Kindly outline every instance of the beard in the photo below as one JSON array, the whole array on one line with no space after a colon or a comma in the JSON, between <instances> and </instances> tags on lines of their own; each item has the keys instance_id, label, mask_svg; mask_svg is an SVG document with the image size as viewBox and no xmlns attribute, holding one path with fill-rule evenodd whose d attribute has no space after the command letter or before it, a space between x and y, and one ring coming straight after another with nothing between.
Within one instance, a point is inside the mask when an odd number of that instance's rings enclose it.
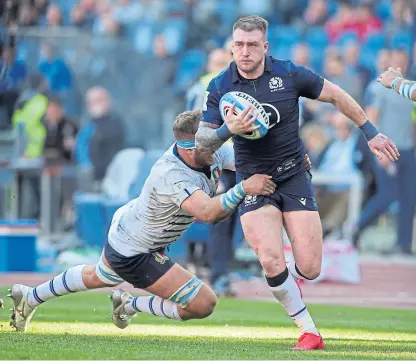
<instances>
[{"instance_id":1,"label":"beard","mask_svg":"<svg viewBox=\"0 0 416 361\"><path fill-rule=\"evenodd\" d=\"M259 66L260 67L263 60L262 58L261 60L260 60L256 62L245 63L241 61L238 61L237 64L238 68L245 73L249 74L254 72L258 70Z\"/></svg>"}]
</instances>

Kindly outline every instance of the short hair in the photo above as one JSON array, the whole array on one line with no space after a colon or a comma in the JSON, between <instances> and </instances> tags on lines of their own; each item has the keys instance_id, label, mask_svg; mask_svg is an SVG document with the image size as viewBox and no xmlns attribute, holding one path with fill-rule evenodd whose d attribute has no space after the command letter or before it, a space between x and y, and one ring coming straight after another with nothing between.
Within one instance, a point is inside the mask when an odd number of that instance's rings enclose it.
<instances>
[{"instance_id":1,"label":"short hair","mask_svg":"<svg viewBox=\"0 0 416 361\"><path fill-rule=\"evenodd\" d=\"M182 113L177 116L174 122L173 127L174 138L177 140L187 140L191 137L194 137L197 132L202 115L202 110L198 109L190 111L186 111Z\"/></svg>"},{"instance_id":2,"label":"short hair","mask_svg":"<svg viewBox=\"0 0 416 361\"><path fill-rule=\"evenodd\" d=\"M260 30L264 35L266 37L267 37L268 25L268 21L262 17L261 16L253 15L248 15L250 16L245 16L238 19L233 26L233 33L236 29L240 29L244 31L249 32L256 30Z\"/></svg>"}]
</instances>

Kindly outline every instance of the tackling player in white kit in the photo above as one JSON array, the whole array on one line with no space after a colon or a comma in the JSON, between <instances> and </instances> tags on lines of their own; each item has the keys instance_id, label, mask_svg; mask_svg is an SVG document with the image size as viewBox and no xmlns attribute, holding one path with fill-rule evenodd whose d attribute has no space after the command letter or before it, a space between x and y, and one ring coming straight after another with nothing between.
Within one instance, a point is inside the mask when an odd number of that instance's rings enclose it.
<instances>
[{"instance_id":1,"label":"tackling player in white kit","mask_svg":"<svg viewBox=\"0 0 416 361\"><path fill-rule=\"evenodd\" d=\"M19 284L13 285L9 296L13 299L14 305L11 324L17 331L26 331L37 306L52 298L76 292L99 288L116 286L125 281L138 288L148 291L154 295L135 297L121 290L113 291L112 298L113 306L112 321L120 328L125 328L136 313L145 312L156 316L179 320L208 317L216 305L216 295L207 285L179 265L173 262L163 253L165 248L177 240L180 236L196 219L208 222L215 222L223 220L231 214L246 195L271 195L276 188L269 176L257 174L237 185L221 196L215 196L222 169L235 170L233 149L231 144L226 144L214 153L197 151L195 145L195 137L201 117L201 110L181 113L174 122L173 130L176 142L155 164L141 192L140 196L119 209L114 215L106 243L99 262L95 265L79 265L71 268L50 280L34 288Z\"/></svg>"}]
</instances>

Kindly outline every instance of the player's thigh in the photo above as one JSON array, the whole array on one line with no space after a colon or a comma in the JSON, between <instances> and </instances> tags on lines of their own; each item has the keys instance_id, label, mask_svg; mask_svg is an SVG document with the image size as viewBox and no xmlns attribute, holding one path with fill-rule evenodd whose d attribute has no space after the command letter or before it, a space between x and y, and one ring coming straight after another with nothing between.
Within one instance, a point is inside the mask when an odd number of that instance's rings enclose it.
<instances>
[{"instance_id":1,"label":"player's thigh","mask_svg":"<svg viewBox=\"0 0 416 361\"><path fill-rule=\"evenodd\" d=\"M209 287L196 277L178 264L174 264L164 275L153 284L145 289L146 291L165 299L170 299L181 307L192 314L203 317L211 314L216 304L217 298L214 292Z\"/></svg>"},{"instance_id":2,"label":"player's thigh","mask_svg":"<svg viewBox=\"0 0 416 361\"><path fill-rule=\"evenodd\" d=\"M266 204L259 208L248 212L241 215L241 222L246 240L256 253L263 268L268 276L272 277L282 272L286 268L283 248L282 235L282 212L277 208L269 204Z\"/></svg>"},{"instance_id":3,"label":"player's thigh","mask_svg":"<svg viewBox=\"0 0 416 361\"><path fill-rule=\"evenodd\" d=\"M283 220L285 228L292 245L293 256L300 271L308 278L313 279L319 276L322 259L322 229L320 217L318 211L302 210L283 212Z\"/></svg>"}]
</instances>

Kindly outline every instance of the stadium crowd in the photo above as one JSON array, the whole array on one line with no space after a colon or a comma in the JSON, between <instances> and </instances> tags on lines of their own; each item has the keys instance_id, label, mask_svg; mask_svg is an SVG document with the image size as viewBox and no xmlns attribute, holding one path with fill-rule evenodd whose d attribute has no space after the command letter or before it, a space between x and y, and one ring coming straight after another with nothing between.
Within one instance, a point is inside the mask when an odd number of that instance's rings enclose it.
<instances>
[{"instance_id":1,"label":"stadium crowd","mask_svg":"<svg viewBox=\"0 0 416 361\"><path fill-rule=\"evenodd\" d=\"M363 230L384 214L398 214L396 246L391 252L411 254L416 197L412 181L416 175L415 146L416 109L412 102L391 94L375 81L377 75L391 66L401 68L404 77L416 79L416 2L403 0L136 0L22 0L5 2L2 9L0 95L1 127L3 131L22 125L26 144L22 154L26 158L44 158L44 165L76 165L83 175L89 172L89 181L84 181L84 190L101 192L111 163L122 149L134 147L148 150L166 148L172 140L170 125L175 112L202 107L205 90L210 80L232 61L230 49L230 28L238 16L252 14L264 16L269 22L270 55L291 60L321 74L344 89L365 107L370 120L378 124L379 129L396 143L402 155L399 163L379 162L370 154L365 140L348 119L328 105L301 98L301 133L314 170L321 173L346 175L359 172L365 181L361 218L352 226L352 241L358 246ZM349 184L318 186L316 191L323 224L325 237L342 237L348 210ZM223 224L211 227L214 249L208 253L211 264L220 260L213 282L221 277L231 253L230 239L237 219L231 219ZM39 217L40 207L39 176L29 178L27 184L31 198L22 208L22 217ZM233 175L224 174L223 192L233 185ZM80 36L90 39L86 51L82 47ZM91 63L82 69L83 57L92 59ZM76 186L69 181L71 190L66 197L70 199ZM116 78L122 78L122 86L117 82Z\"/></svg>"}]
</instances>

